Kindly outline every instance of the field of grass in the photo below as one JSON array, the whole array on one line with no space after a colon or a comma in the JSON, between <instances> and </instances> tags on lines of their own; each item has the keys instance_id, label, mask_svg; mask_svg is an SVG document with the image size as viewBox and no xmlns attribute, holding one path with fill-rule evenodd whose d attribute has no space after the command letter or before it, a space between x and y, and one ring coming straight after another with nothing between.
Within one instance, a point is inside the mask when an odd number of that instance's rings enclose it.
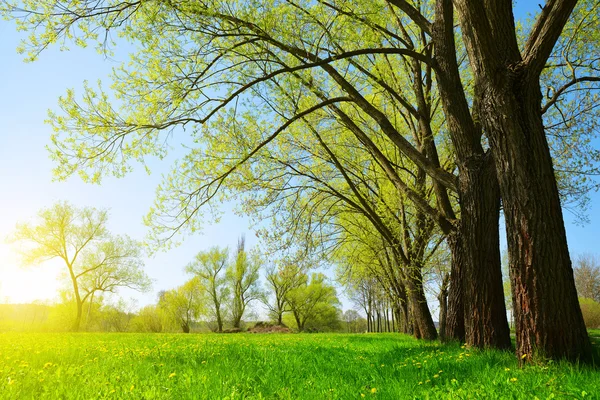
<instances>
[{"instance_id":1,"label":"field of grass","mask_svg":"<svg viewBox=\"0 0 600 400\"><path fill-rule=\"evenodd\" d=\"M226 335L204 334L192 335L172 334L27 334L0 333L0 399L86 399L109 398L140 399L332 399L456 399L471 398L494 399L600 398L600 371L561 363L520 368L513 354L493 351L480 352L456 345L444 345L419 341L398 334L304 334ZM600 345L600 337L594 337L595 347Z\"/></svg>"}]
</instances>

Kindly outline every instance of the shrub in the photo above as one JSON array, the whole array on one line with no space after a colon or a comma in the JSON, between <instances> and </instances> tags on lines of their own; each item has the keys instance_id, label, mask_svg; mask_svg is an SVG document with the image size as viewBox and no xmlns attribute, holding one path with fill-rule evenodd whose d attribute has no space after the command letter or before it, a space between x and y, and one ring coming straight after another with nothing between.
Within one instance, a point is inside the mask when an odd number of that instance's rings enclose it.
<instances>
[{"instance_id":1,"label":"shrub","mask_svg":"<svg viewBox=\"0 0 600 400\"><path fill-rule=\"evenodd\" d=\"M592 329L600 328L600 304L596 302L592 299L586 298L580 298L579 301L584 320L587 328Z\"/></svg>"}]
</instances>

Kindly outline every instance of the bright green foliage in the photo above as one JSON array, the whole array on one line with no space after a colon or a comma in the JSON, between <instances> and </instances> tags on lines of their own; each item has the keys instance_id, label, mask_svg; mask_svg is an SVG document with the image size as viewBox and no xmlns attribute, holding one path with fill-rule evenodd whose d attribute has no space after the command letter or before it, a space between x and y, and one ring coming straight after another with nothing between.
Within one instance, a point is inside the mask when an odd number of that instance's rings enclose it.
<instances>
[{"instance_id":1,"label":"bright green foliage","mask_svg":"<svg viewBox=\"0 0 600 400\"><path fill-rule=\"evenodd\" d=\"M169 331L170 323L173 322L169 315L165 311L165 310L156 305L150 305L143 307L131 321L130 326L130 330L134 332L147 332L158 333L166 331Z\"/></svg>"},{"instance_id":2,"label":"bright green foliage","mask_svg":"<svg viewBox=\"0 0 600 400\"><path fill-rule=\"evenodd\" d=\"M517 360L511 352L477 351L456 345L442 345L436 342L423 342L399 334L352 334L244 335L106 334L6 334L0 334L0 399L142 399L344 399L410 399L545 399L552 398L597 399L600 392L600 376L595 369L560 363L519 368ZM597 349L600 343L600 336L592 336Z\"/></svg>"},{"instance_id":3,"label":"bright green foliage","mask_svg":"<svg viewBox=\"0 0 600 400\"><path fill-rule=\"evenodd\" d=\"M280 325L283 323L283 316L285 312L289 311L287 297L289 292L298 286L303 284L305 276L299 267L286 261L282 261L284 262L276 267L273 265L266 270L266 281L267 291L264 295L263 302L268 309L269 315L273 321Z\"/></svg>"},{"instance_id":4,"label":"bright green foliage","mask_svg":"<svg viewBox=\"0 0 600 400\"><path fill-rule=\"evenodd\" d=\"M26 265L38 264L51 259L59 259L64 263L66 280L72 285L72 297L75 303L77 312L73 324L73 330L79 330L83 311L83 304L87 301L92 302L95 293L114 292L121 287L144 291L150 289L151 281L143 271L141 244L126 236L111 235L106 228L108 217L107 211L87 207L79 209L66 202L58 202L51 207L41 210L35 223L26 223L18 224L10 240L20 245L19 251L22 255L22 262Z\"/></svg>"},{"instance_id":5,"label":"bright green foliage","mask_svg":"<svg viewBox=\"0 0 600 400\"><path fill-rule=\"evenodd\" d=\"M233 261L229 263L226 271L226 275L230 288L232 296L231 306L232 324L234 328L240 328L241 322L248 306L252 302L262 297L262 292L260 288L259 273L263 263L259 254L255 252L250 254L245 249L245 238L242 236L239 241Z\"/></svg>"},{"instance_id":6,"label":"bright green foliage","mask_svg":"<svg viewBox=\"0 0 600 400\"><path fill-rule=\"evenodd\" d=\"M300 284L296 287L288 292L286 298L291 312L294 318L296 328L300 331L313 327L316 328L334 328L339 319L337 306L340 304L334 287L326 281L326 277L322 274L318 273L314 273L310 278L305 274Z\"/></svg>"},{"instance_id":7,"label":"bright green foliage","mask_svg":"<svg viewBox=\"0 0 600 400\"><path fill-rule=\"evenodd\" d=\"M186 271L193 274L198 277L211 306L209 308L209 314L216 322L215 330L222 331L226 312L226 306L230 297L230 290L227 284L226 271L228 260L229 252L227 248L212 247L209 251L198 253L193 261L186 267Z\"/></svg>"},{"instance_id":8,"label":"bright green foliage","mask_svg":"<svg viewBox=\"0 0 600 400\"><path fill-rule=\"evenodd\" d=\"M207 304L206 290L203 286L199 276L195 276L179 287L165 292L159 300L159 307L163 309L174 321L181 328L184 333L189 333L191 328L191 324L199 318L202 314L206 313Z\"/></svg>"}]
</instances>

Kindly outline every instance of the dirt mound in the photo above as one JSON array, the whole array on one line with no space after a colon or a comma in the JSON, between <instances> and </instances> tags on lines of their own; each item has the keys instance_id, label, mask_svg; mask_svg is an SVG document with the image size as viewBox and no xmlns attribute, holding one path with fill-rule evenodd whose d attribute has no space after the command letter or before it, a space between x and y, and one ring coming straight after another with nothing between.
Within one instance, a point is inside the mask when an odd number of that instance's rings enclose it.
<instances>
[{"instance_id":1,"label":"dirt mound","mask_svg":"<svg viewBox=\"0 0 600 400\"><path fill-rule=\"evenodd\" d=\"M220 333L239 333L243 331L239 328L231 328L229 329L225 329Z\"/></svg>"},{"instance_id":2,"label":"dirt mound","mask_svg":"<svg viewBox=\"0 0 600 400\"><path fill-rule=\"evenodd\" d=\"M273 324L266 322L260 322L256 323L254 327L248 330L249 333L293 333L290 329L284 325L279 325Z\"/></svg>"}]
</instances>

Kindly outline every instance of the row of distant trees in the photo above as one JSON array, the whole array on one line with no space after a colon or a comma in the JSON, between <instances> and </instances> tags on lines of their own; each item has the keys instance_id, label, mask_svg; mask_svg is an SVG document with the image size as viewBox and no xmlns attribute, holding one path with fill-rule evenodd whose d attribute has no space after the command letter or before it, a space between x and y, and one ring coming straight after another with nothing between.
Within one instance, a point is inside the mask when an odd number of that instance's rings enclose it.
<instances>
[{"instance_id":1,"label":"row of distant trees","mask_svg":"<svg viewBox=\"0 0 600 400\"><path fill-rule=\"evenodd\" d=\"M259 253L245 251L245 238L241 237L231 257L227 248L214 247L207 251L198 253L194 259L185 269L193 277L180 287L160 293L158 304L152 307L163 309L177 322L183 332L189 332L194 321L202 318L211 322L211 329L218 332L223 331L227 323L234 330L242 329L243 320L247 316L256 319L249 311L253 305L260 303L267 307L269 317L275 324L291 326L300 331L308 329L335 330L340 328L340 305L335 288L322 273L309 274L308 270L297 265L278 262L268 266ZM260 270L264 270L266 276L264 288L260 286Z\"/></svg>"},{"instance_id":2,"label":"row of distant trees","mask_svg":"<svg viewBox=\"0 0 600 400\"><path fill-rule=\"evenodd\" d=\"M268 264L257 250L247 251L244 236L240 238L232 255L228 248L215 247L199 253L184 269L192 277L180 287L159 292L157 304L144 307L136 315L122 302L115 305L101 304L107 294L114 293L121 287L144 291L151 289L151 281L143 270L142 245L127 236L111 235L106 228L108 217L107 211L90 208L78 208L66 202L59 202L48 208L40 211L35 221L18 225L10 241L18 243L23 263L31 266L54 258L62 261L70 288L63 293L62 306L52 311L64 320L65 310L73 309L69 319L72 331L80 330L83 322L86 328L121 331L130 329L155 332L169 330L175 325L187 334L199 320L205 321L212 330L222 332L227 324L232 329L241 329L244 317L257 318L249 312L253 305L261 303L267 307L269 317L278 325L290 325L300 331L307 329L334 330L341 328L342 316L336 290L323 274L310 272L308 267L288 261L275 261ZM263 270L265 274L265 288L261 287L260 276ZM353 330L357 319L353 318Z\"/></svg>"}]
</instances>

